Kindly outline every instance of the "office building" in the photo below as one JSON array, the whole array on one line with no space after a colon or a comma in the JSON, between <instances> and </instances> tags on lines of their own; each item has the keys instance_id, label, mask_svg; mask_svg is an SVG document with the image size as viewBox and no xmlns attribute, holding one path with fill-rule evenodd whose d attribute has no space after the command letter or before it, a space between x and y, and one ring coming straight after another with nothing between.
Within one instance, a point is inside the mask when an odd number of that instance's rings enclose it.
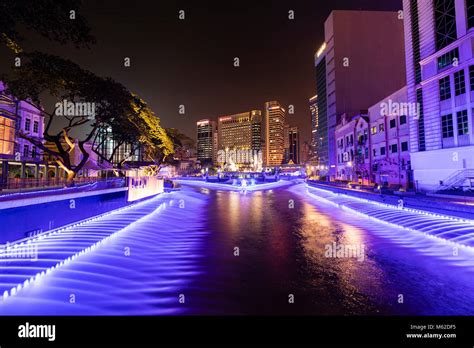
<instances>
[{"instance_id":1,"label":"office building","mask_svg":"<svg viewBox=\"0 0 474 348\"><path fill-rule=\"evenodd\" d=\"M289 163L298 164L300 163L300 139L298 127L289 127L288 130L288 161Z\"/></svg>"},{"instance_id":2,"label":"office building","mask_svg":"<svg viewBox=\"0 0 474 348\"><path fill-rule=\"evenodd\" d=\"M209 119L204 119L197 122L197 160L202 164L212 164L215 159L216 141L217 127L216 122Z\"/></svg>"},{"instance_id":3,"label":"office building","mask_svg":"<svg viewBox=\"0 0 474 348\"><path fill-rule=\"evenodd\" d=\"M318 152L322 165L329 167L329 176L333 181L336 175L337 153L336 148L335 129L340 120L341 114L355 114L373 104L402 87L406 84L403 35L403 22L399 17L399 12L369 11L332 11L324 24L324 33L325 41L315 55L318 124L317 128L320 141Z\"/></svg>"},{"instance_id":4,"label":"office building","mask_svg":"<svg viewBox=\"0 0 474 348\"><path fill-rule=\"evenodd\" d=\"M318 149L320 142L318 134L320 130L319 127L318 111L317 94L309 99L309 106L311 117L311 142L312 152L317 158L318 150Z\"/></svg>"},{"instance_id":5,"label":"office building","mask_svg":"<svg viewBox=\"0 0 474 348\"><path fill-rule=\"evenodd\" d=\"M279 166L284 163L285 147L285 137L284 132L286 110L276 101L265 102L265 115L264 119L265 131L265 166Z\"/></svg>"},{"instance_id":6,"label":"office building","mask_svg":"<svg viewBox=\"0 0 474 348\"><path fill-rule=\"evenodd\" d=\"M232 115L221 116L218 120L218 152L224 151L226 155L217 156L217 164L221 166L226 165L234 165L233 169L243 169L253 167L257 158L261 166L262 156L262 112L259 110L254 110Z\"/></svg>"}]
</instances>

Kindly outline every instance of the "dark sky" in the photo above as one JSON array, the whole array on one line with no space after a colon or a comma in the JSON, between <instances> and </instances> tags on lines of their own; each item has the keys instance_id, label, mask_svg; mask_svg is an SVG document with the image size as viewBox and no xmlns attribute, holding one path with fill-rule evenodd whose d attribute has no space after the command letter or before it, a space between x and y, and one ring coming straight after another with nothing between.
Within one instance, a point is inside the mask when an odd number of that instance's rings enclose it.
<instances>
[{"instance_id":1,"label":"dark sky","mask_svg":"<svg viewBox=\"0 0 474 348\"><path fill-rule=\"evenodd\" d=\"M278 99L284 106L295 105L295 114L287 117L289 123L300 127L304 140L308 140L310 135L310 116L308 106L308 98L315 94L314 54L323 41L323 24L332 9L401 10L401 0L340 0L329 1L307 0L198 1L146 0L85 0L81 11L87 18L98 43L89 50L61 46L47 41L37 40L24 47L32 47L68 58L99 75L112 77L146 100L161 120L163 126L176 128L195 138L195 122L202 118L209 118L256 109L262 109L265 101ZM131 57L131 67L126 69L123 65L124 57ZM233 57L240 57L240 68L233 67ZM185 21L178 19L178 10L185 10ZM288 10L295 10L295 20L288 20ZM186 114L182 115L177 112L180 104L185 105Z\"/></svg>"}]
</instances>

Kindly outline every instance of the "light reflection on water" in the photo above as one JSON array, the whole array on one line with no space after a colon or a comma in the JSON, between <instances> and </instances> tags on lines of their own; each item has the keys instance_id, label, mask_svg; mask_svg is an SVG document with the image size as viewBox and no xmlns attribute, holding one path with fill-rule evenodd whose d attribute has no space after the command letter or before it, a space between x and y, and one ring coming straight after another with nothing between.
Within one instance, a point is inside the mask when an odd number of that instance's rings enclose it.
<instances>
[{"instance_id":1,"label":"light reflection on water","mask_svg":"<svg viewBox=\"0 0 474 348\"><path fill-rule=\"evenodd\" d=\"M0 303L0 314L51 314L108 315L119 314L142 315L181 314L301 314L305 315L398 314L474 314L474 254L461 248L455 257L451 246L405 230L389 227L319 202L307 196L303 184L271 190L243 193L184 187L182 191L156 198L122 215L120 221L137 221L123 230L113 239L42 278L39 283L22 290L14 297ZM330 258L325 255L326 246L333 243L340 245L364 245L363 262L353 258ZM74 241L58 236L54 243L67 242L76 247L95 232L86 227L82 227L84 235ZM58 244L50 243L50 252L58 259ZM187 296L184 304L177 303L179 294ZM131 256L123 257L124 247L130 247ZM289 294L295 295L295 303L288 303ZM71 294L75 294L75 305L68 302ZM37 271L24 268L17 271L21 273ZM399 295L403 295L404 304L398 303ZM159 211L155 209L164 203L166 208Z\"/></svg>"}]
</instances>

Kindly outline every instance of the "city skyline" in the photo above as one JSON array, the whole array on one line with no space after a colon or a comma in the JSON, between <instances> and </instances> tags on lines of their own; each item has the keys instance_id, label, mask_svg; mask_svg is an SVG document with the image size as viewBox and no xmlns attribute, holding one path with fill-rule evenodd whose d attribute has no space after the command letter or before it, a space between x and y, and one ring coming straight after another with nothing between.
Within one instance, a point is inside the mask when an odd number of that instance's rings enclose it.
<instances>
[{"instance_id":1,"label":"city skyline","mask_svg":"<svg viewBox=\"0 0 474 348\"><path fill-rule=\"evenodd\" d=\"M396 343L471 343L474 311L474 0L343 0L331 2L302 1L222 2L203 0L198 6L187 1L0 0L0 73L0 319L2 344L83 342L95 339L137 344L141 340L185 342L220 342L211 327L239 342L292 343Z\"/></svg>"},{"instance_id":2,"label":"city skyline","mask_svg":"<svg viewBox=\"0 0 474 348\"><path fill-rule=\"evenodd\" d=\"M77 50L71 45L62 46L39 37L28 41L25 47L48 51L68 58L101 76L110 76L145 98L166 127L176 128L195 139L194 125L199 120L260 108L265 101L277 100L286 108L293 104L295 111L290 122L301 129L301 142L310 141L310 115L306 102L315 92L314 54L325 39L320 29L330 12L337 9L401 11L401 0L392 0L382 2L363 0L353 1L343 0L324 4L307 1L290 2L286 1L264 1L257 4L252 3L252 11L246 11L251 2L239 2L228 6L214 1L207 1L205 6L196 7L190 2L148 3L142 7L141 17L129 17L135 6L125 1L84 2L81 11L87 19L97 42L90 50L84 49ZM0 57L0 67L12 66L14 56L8 53ZM257 27L243 28L240 23L260 23ZM124 56L131 58L130 67L123 67ZM280 55L281 49L292 51L292 55ZM240 67L233 66L235 57L240 58ZM178 19L180 10L184 10L185 20ZM294 20L289 19L289 11L294 11ZM180 105L185 106L185 114L180 114ZM122 24L111 28L110 22ZM278 26L278 36L272 30Z\"/></svg>"}]
</instances>

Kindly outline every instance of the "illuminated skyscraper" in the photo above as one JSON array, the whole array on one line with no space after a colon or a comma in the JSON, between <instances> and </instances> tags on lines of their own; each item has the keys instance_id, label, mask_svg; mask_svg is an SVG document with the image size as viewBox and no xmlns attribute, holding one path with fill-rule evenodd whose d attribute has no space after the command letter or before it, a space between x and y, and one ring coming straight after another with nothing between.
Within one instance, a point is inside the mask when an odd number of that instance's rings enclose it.
<instances>
[{"instance_id":1,"label":"illuminated skyscraper","mask_svg":"<svg viewBox=\"0 0 474 348\"><path fill-rule=\"evenodd\" d=\"M309 99L309 105L311 116L311 143L312 151L315 155L317 158L318 151L319 139L318 132L319 124L318 113L317 94Z\"/></svg>"},{"instance_id":2,"label":"illuminated skyscraper","mask_svg":"<svg viewBox=\"0 0 474 348\"><path fill-rule=\"evenodd\" d=\"M209 163L213 163L216 155L215 151L216 147L215 140L215 135L217 132L216 122L208 119L204 119L197 122L197 158L202 164Z\"/></svg>"},{"instance_id":3,"label":"illuminated skyscraper","mask_svg":"<svg viewBox=\"0 0 474 348\"><path fill-rule=\"evenodd\" d=\"M295 165L300 163L300 144L299 131L298 127L289 127L288 132L288 141L289 145L288 150L288 161L292 161Z\"/></svg>"},{"instance_id":4,"label":"illuminated skyscraper","mask_svg":"<svg viewBox=\"0 0 474 348\"><path fill-rule=\"evenodd\" d=\"M233 158L234 164L241 168L251 164L253 155L257 155L262 149L261 141L262 137L261 133L262 129L262 113L259 109L246 112L219 117L218 124L218 150L231 151L235 150L244 155ZM225 164L218 160L219 165ZM221 158L225 163L225 156Z\"/></svg>"},{"instance_id":5,"label":"illuminated skyscraper","mask_svg":"<svg viewBox=\"0 0 474 348\"><path fill-rule=\"evenodd\" d=\"M265 116L264 120L265 128L265 164L268 166L278 166L282 164L284 160L285 148L285 134L284 130L285 120L285 109L276 101L265 102Z\"/></svg>"}]
</instances>

